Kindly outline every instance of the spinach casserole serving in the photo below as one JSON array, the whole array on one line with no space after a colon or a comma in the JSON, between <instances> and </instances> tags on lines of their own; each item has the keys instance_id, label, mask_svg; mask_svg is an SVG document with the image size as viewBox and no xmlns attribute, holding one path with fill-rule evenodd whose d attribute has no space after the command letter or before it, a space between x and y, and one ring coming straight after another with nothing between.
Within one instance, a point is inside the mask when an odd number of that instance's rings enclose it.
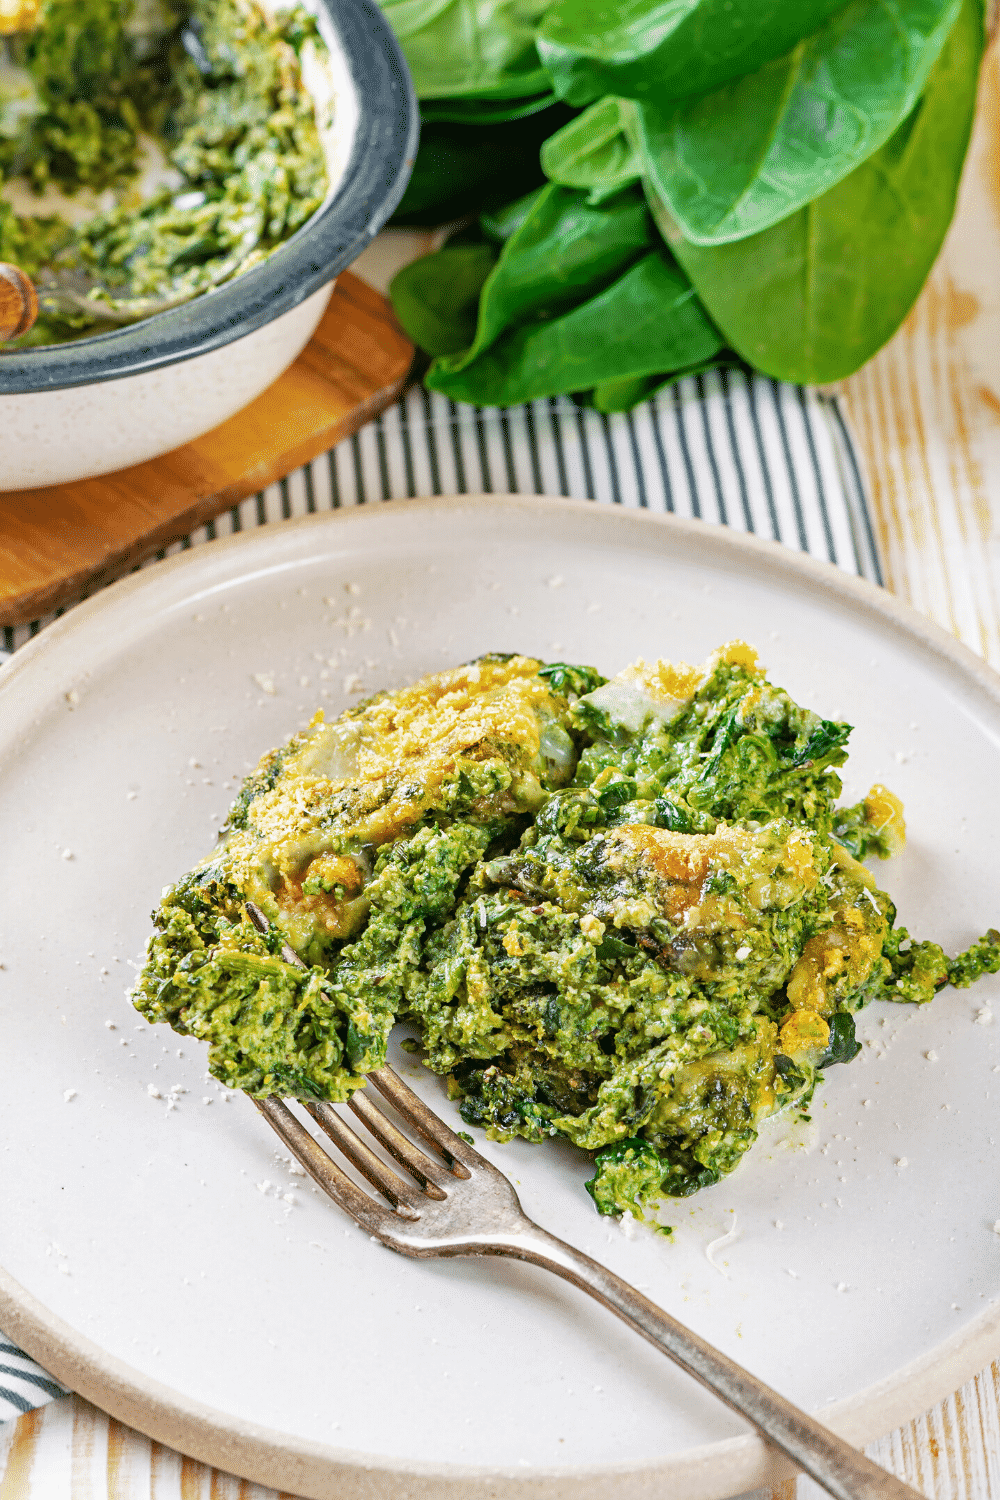
<instances>
[{"instance_id":1,"label":"spinach casserole serving","mask_svg":"<svg viewBox=\"0 0 1000 1500\"><path fill-rule=\"evenodd\" d=\"M953 961L933 942L912 940L861 859L897 853L906 838L901 802L879 784L857 806L837 807L849 725L820 719L767 680L750 646L731 641L698 668L640 661L607 681L592 668L496 654L376 696L327 724L320 711L306 729L263 758L235 801L215 852L164 893L133 1000L147 1018L209 1042L211 1072L230 1088L309 1099L345 1100L384 1059L390 1030L402 1018L415 1026L424 1063L447 1080L464 1118L500 1139L562 1137L597 1155L590 1191L601 1213L623 1212L714 1183L738 1164L767 1115L808 1102L822 1070L858 1054L853 1015L872 998L924 1004L942 987L1000 971L1000 933L993 930ZM248 900L267 914L271 930L262 937L245 913ZM286 940L309 967L303 971L280 957Z\"/></svg>"},{"instance_id":2,"label":"spinach casserole serving","mask_svg":"<svg viewBox=\"0 0 1000 1500\"><path fill-rule=\"evenodd\" d=\"M17 265L39 283L41 315L33 330L9 347L46 344L99 332L209 291L260 262L309 219L325 198L329 179L312 97L302 81L305 50L324 51L312 16L298 6L272 13L256 0L15 0L0 8L0 259Z\"/></svg>"}]
</instances>

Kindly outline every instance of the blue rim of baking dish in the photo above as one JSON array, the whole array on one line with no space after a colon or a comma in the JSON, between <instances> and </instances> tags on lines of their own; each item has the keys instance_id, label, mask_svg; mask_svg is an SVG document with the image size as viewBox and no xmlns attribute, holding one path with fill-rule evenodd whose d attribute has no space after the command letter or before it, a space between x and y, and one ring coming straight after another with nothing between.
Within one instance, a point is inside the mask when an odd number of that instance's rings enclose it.
<instances>
[{"instance_id":1,"label":"blue rim of baking dish","mask_svg":"<svg viewBox=\"0 0 1000 1500\"><path fill-rule=\"evenodd\" d=\"M0 395L38 392L118 379L175 364L225 346L270 323L328 283L360 254L391 214L404 191L416 153L419 131L419 112L410 75L393 32L374 0L317 0L322 20L329 22L340 44L358 100L358 120L350 158L337 190L305 226L265 262L210 293L141 322L73 342L0 354Z\"/></svg>"}]
</instances>

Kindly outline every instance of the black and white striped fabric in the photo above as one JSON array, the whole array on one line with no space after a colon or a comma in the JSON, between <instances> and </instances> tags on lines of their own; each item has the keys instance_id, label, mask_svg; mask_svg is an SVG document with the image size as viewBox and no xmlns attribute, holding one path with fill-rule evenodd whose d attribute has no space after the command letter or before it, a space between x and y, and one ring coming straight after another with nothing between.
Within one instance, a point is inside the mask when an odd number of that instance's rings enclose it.
<instances>
[{"instance_id":1,"label":"black and white striped fabric","mask_svg":"<svg viewBox=\"0 0 1000 1500\"><path fill-rule=\"evenodd\" d=\"M606 417L559 397L509 409L481 409L460 405L415 388L390 410L329 452L170 547L161 557L224 535L308 513L422 495L461 493L539 493L675 514L766 536L881 584L883 580L870 511L854 447L835 398L738 372L716 372L682 381L631 413ZM62 1393L59 1386L0 1335L0 1421L10 1419ZM47 621L5 630L1 657L9 655Z\"/></svg>"},{"instance_id":2,"label":"black and white striped fabric","mask_svg":"<svg viewBox=\"0 0 1000 1500\"><path fill-rule=\"evenodd\" d=\"M506 409L469 407L417 388L353 437L159 554L168 555L206 540L309 512L422 495L461 493L539 493L678 514L771 538L881 584L883 580L871 516L854 446L835 397L731 370L685 379L629 414L604 416L559 397ZM22 627L5 627L0 653L13 651L48 621L41 620Z\"/></svg>"},{"instance_id":3,"label":"black and white striped fabric","mask_svg":"<svg viewBox=\"0 0 1000 1500\"><path fill-rule=\"evenodd\" d=\"M64 1388L48 1376L12 1343L0 1333L0 1420L14 1418L66 1393Z\"/></svg>"}]
</instances>

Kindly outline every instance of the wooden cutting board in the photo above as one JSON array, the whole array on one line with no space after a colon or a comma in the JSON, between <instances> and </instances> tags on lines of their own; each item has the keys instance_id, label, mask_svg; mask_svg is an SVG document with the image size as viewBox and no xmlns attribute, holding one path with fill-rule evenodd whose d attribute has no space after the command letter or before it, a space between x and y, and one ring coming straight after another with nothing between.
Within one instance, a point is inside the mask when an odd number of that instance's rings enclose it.
<instances>
[{"instance_id":1,"label":"wooden cutting board","mask_svg":"<svg viewBox=\"0 0 1000 1500\"><path fill-rule=\"evenodd\" d=\"M329 306L311 341L284 375L241 412L197 440L149 462L83 482L0 494L0 626L28 623L79 597L85 589L104 583L323 452L358 429L393 402L405 388L415 351L395 322L388 300L347 271L338 278Z\"/></svg>"}]
</instances>

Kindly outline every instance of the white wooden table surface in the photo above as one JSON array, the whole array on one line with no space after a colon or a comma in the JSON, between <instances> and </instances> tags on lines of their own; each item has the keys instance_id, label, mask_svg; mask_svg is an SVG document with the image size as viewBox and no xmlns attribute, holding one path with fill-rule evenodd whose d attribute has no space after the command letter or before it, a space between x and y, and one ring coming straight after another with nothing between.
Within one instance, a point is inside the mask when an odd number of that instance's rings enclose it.
<instances>
[{"instance_id":1,"label":"white wooden table surface","mask_svg":"<svg viewBox=\"0 0 1000 1500\"><path fill-rule=\"evenodd\" d=\"M889 347L841 389L865 463L888 587L950 630L1000 670L1000 59L995 46L984 68L978 120L956 219L942 255L916 308ZM0 1500L276 1500L280 1492L223 1474L151 1441L73 1395L0 1427ZM995 1363L946 1401L870 1447L869 1454L934 1500L1000 1500L1000 1364ZM413 234L378 243L355 269L383 287L392 267L423 251L430 237ZM800 1478L754 1494L753 1500L815 1500L824 1493L811 1481Z\"/></svg>"}]
</instances>

